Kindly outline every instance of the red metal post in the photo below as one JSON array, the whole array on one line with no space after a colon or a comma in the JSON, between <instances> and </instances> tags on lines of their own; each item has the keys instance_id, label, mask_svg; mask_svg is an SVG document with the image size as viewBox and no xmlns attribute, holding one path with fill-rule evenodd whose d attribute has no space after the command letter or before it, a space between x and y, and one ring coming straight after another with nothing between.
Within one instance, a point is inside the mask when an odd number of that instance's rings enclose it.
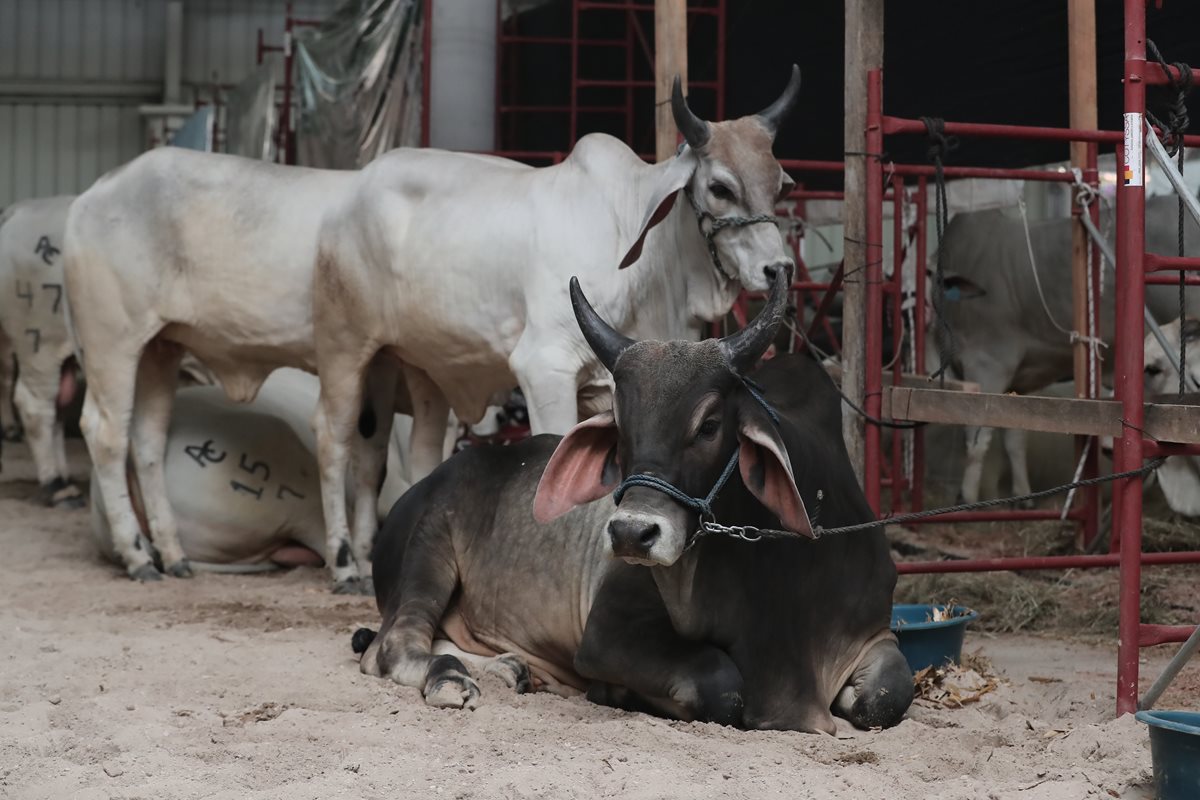
<instances>
[{"instance_id":1,"label":"red metal post","mask_svg":"<svg viewBox=\"0 0 1200 800\"><path fill-rule=\"evenodd\" d=\"M1095 485L1084 489L1082 497L1082 537L1085 548L1090 546L1099 533L1101 497L1101 486ZM1100 213L1098 159L1099 144L1087 143L1083 180L1097 192L1097 196L1087 209L1094 226L1100 230ZM1098 334L1101 304L1101 288L1103 277L1102 255L1098 245L1089 239L1090 254L1091 294L1089 299L1095 312ZM1100 440L1093 436L1085 462L1082 478L1093 478L1099 474ZM1089 359L1088 370L1088 398L1098 398L1100 385L1099 365Z\"/></svg>"},{"instance_id":2,"label":"red metal post","mask_svg":"<svg viewBox=\"0 0 1200 800\"><path fill-rule=\"evenodd\" d=\"M433 10L433 0L423 0L423 22L422 39L423 59L421 123L421 147L430 147L431 66L432 44Z\"/></svg>"},{"instance_id":3,"label":"red metal post","mask_svg":"<svg viewBox=\"0 0 1200 800\"><path fill-rule=\"evenodd\" d=\"M896 562L899 574L955 573L1059 569L1107 568L1122 565L1121 574L1126 574L1121 555L1116 554L1027 557L1014 558L1009 557L969 560L952 559L941 561L911 562ZM1158 552L1142 554L1140 559L1134 558L1140 569L1141 564L1156 565L1200 563L1200 552ZM1139 633L1135 630L1129 643L1136 657L1138 650ZM1136 707L1136 696L1133 701ZM1119 646L1125 645L1123 640Z\"/></svg>"},{"instance_id":4,"label":"red metal post","mask_svg":"<svg viewBox=\"0 0 1200 800\"><path fill-rule=\"evenodd\" d=\"M890 297L893 340L893 352L887 355L893 359L892 370L892 385L900 385L904 366L901 355L903 344L902 281L906 231L904 224L904 182L902 177L893 175L891 183L894 220L893 229L893 265ZM904 492L909 486L904 472L903 457L905 433L898 429L893 429L891 437L891 507L894 514L900 511Z\"/></svg>"},{"instance_id":5,"label":"red metal post","mask_svg":"<svg viewBox=\"0 0 1200 800\"><path fill-rule=\"evenodd\" d=\"M882 237L883 173L879 159L868 155L865 194L867 227L866 258L864 275L866 284L864 383L864 404L867 415L878 419L882 411ZM866 423L864 439L864 478L866 499L875 514L881 512L881 432L877 425ZM882 70L871 70L868 75L868 81L865 143L869 155L882 153Z\"/></svg>"},{"instance_id":6,"label":"red metal post","mask_svg":"<svg viewBox=\"0 0 1200 800\"><path fill-rule=\"evenodd\" d=\"M917 375L925 375L926 293L927 234L928 230L927 209L927 179L923 176L918 177L916 205L917 215L915 274L914 324L913 340L915 371ZM914 511L923 509L925 468L925 450L924 427L913 429L913 481L911 495L911 506Z\"/></svg>"},{"instance_id":7,"label":"red metal post","mask_svg":"<svg viewBox=\"0 0 1200 800\"><path fill-rule=\"evenodd\" d=\"M1142 464L1143 390L1143 313L1145 286L1143 273L1145 206L1143 133L1145 104L1145 17L1144 0L1125 0L1124 137L1118 177L1115 369L1114 380L1125 423L1122 436L1115 442L1114 472L1136 469ZM1120 574L1117 714L1131 713L1137 710L1140 609L1140 585L1142 529L1142 479L1138 476L1117 481L1112 492L1120 498L1120 517L1114 513L1114 539L1120 539Z\"/></svg>"}]
</instances>

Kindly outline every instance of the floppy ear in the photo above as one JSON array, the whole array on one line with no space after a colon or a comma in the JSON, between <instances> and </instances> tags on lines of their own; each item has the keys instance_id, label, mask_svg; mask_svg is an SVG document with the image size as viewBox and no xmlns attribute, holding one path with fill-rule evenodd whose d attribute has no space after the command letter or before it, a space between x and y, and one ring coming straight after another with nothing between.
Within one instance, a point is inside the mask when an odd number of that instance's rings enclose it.
<instances>
[{"instance_id":1,"label":"floppy ear","mask_svg":"<svg viewBox=\"0 0 1200 800\"><path fill-rule=\"evenodd\" d=\"M693 175L698 162L696 156L690 147L685 147L657 178L655 185L651 187L651 199L638 235L636 239L621 261L618 268L623 269L635 263L641 254L645 238L650 230L667 216L676 201L679 191L685 187Z\"/></svg>"},{"instance_id":2,"label":"floppy ear","mask_svg":"<svg viewBox=\"0 0 1200 800\"><path fill-rule=\"evenodd\" d=\"M815 538L810 520L796 486L789 459L782 441L770 421L757 414L742 420L739 429L739 468L743 482L755 497L777 516L787 530Z\"/></svg>"},{"instance_id":3,"label":"floppy ear","mask_svg":"<svg viewBox=\"0 0 1200 800\"><path fill-rule=\"evenodd\" d=\"M943 280L943 284L945 291L945 297L949 301L967 300L985 296L987 291L969 279L956 275L946 275Z\"/></svg>"},{"instance_id":4,"label":"floppy ear","mask_svg":"<svg viewBox=\"0 0 1200 800\"><path fill-rule=\"evenodd\" d=\"M577 506L591 502L613 491L619 476L613 466L617 430L613 413L606 411L577 424L559 443L540 479L534 500L533 513L538 522L547 523L561 516Z\"/></svg>"}]
</instances>

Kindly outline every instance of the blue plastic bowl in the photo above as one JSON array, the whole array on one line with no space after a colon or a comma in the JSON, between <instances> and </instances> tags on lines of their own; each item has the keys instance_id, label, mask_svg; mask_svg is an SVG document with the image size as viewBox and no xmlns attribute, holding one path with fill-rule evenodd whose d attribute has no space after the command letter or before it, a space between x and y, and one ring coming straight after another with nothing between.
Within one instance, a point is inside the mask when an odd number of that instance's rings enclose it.
<instances>
[{"instance_id":1,"label":"blue plastic bowl","mask_svg":"<svg viewBox=\"0 0 1200 800\"><path fill-rule=\"evenodd\" d=\"M1200 712L1178 711L1151 711L1138 711L1135 718L1149 726L1150 739L1157 800L1193 800L1200 797Z\"/></svg>"},{"instance_id":2,"label":"blue plastic bowl","mask_svg":"<svg viewBox=\"0 0 1200 800\"><path fill-rule=\"evenodd\" d=\"M891 629L897 636L900 649L914 673L931 666L941 666L947 663L959 664L967 624L979 617L977 612L963 609L963 615L936 622L930 621L934 609L945 610L944 605L912 604L893 605Z\"/></svg>"}]
</instances>

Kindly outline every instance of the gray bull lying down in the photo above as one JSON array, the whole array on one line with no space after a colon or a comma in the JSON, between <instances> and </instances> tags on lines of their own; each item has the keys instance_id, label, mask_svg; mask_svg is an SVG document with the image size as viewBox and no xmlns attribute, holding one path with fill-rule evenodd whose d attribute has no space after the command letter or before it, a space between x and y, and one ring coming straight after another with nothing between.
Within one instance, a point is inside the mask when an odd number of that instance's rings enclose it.
<instances>
[{"instance_id":1,"label":"gray bull lying down","mask_svg":"<svg viewBox=\"0 0 1200 800\"><path fill-rule=\"evenodd\" d=\"M481 694L466 664L499 670L519 692L535 684L563 692L585 690L592 701L629 709L746 727L835 732L834 712L860 727L891 726L900 720L912 700L911 674L888 627L896 573L882 529L813 540L809 512L829 527L872 519L841 440L839 395L818 364L802 356L776 357L752 375L779 420L777 425L741 376L755 365L777 331L786 303L786 270L776 270L770 300L753 325L727 339L698 342L633 342L607 327L571 282L577 319L590 345L615 378L615 409L579 424L563 439L546 434L510 447L475 448L456 455L400 499L385 522L374 549L377 603L384 620L379 634L360 628L352 641L364 672L421 689L427 704L474 708ZM624 480L639 473L669 482L690 497L705 497L736 454L738 467L711 503L718 520L798 532L753 543L715 536L694 538L699 515L667 494L639 484L626 488L615 511L607 496Z\"/></svg>"}]
</instances>

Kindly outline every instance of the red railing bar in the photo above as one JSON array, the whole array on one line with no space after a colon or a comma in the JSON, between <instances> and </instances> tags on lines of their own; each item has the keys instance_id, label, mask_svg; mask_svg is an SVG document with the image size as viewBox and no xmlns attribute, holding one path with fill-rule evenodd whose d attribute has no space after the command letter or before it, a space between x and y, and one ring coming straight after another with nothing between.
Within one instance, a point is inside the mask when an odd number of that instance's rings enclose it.
<instances>
[{"instance_id":1,"label":"red railing bar","mask_svg":"<svg viewBox=\"0 0 1200 800\"><path fill-rule=\"evenodd\" d=\"M1144 268L1146 272L1171 271L1185 271L1200 270L1200 258L1190 257L1167 256L1150 253L1145 253L1144 258Z\"/></svg>"},{"instance_id":2,"label":"red railing bar","mask_svg":"<svg viewBox=\"0 0 1200 800\"><path fill-rule=\"evenodd\" d=\"M655 8L653 3L648 4L631 2L581 2L577 5L581 11L588 10L618 10L652 12ZM688 7L687 13L701 15L716 15L720 9L714 7L700 7L692 8Z\"/></svg>"},{"instance_id":3,"label":"red railing bar","mask_svg":"<svg viewBox=\"0 0 1200 800\"><path fill-rule=\"evenodd\" d=\"M1143 443L1143 455L1148 458L1178 456L1195 456L1200 455L1200 444L1190 444L1159 442L1147 439Z\"/></svg>"},{"instance_id":4,"label":"red railing bar","mask_svg":"<svg viewBox=\"0 0 1200 800\"><path fill-rule=\"evenodd\" d=\"M835 190L806 190L796 190L790 193L786 199L837 200L844 200L844 192Z\"/></svg>"},{"instance_id":5,"label":"red railing bar","mask_svg":"<svg viewBox=\"0 0 1200 800\"><path fill-rule=\"evenodd\" d=\"M1169 85L1172 80L1179 80L1180 72L1175 66L1168 66L1167 69L1170 73L1170 78L1165 75L1161 66L1148 64L1145 72L1143 76L1144 82L1148 85ZM1191 67L1194 73L1200 74L1200 67Z\"/></svg>"},{"instance_id":6,"label":"red railing bar","mask_svg":"<svg viewBox=\"0 0 1200 800\"><path fill-rule=\"evenodd\" d=\"M525 34L500 34L497 39L502 43L561 45L570 45L573 40L569 37L547 36L541 36ZM625 47L625 40L613 39L589 39L580 41L580 46Z\"/></svg>"},{"instance_id":7,"label":"red railing bar","mask_svg":"<svg viewBox=\"0 0 1200 800\"><path fill-rule=\"evenodd\" d=\"M1089 142L1116 144L1124 142L1124 134L1120 131L1102 131L1082 129L978 123L944 122L944 132L949 135L1026 140ZM883 118L883 131L885 135L902 134L925 134L928 130L920 120L885 116ZM1200 135L1184 136L1184 145L1191 147L1200 145Z\"/></svg>"},{"instance_id":8,"label":"red railing bar","mask_svg":"<svg viewBox=\"0 0 1200 800\"><path fill-rule=\"evenodd\" d=\"M1177 286L1179 281L1177 273L1173 274L1164 272L1158 273L1150 273L1145 276L1145 283L1148 285L1164 285ZM1185 286L1200 286L1200 276L1194 275L1187 275L1185 278Z\"/></svg>"},{"instance_id":9,"label":"red railing bar","mask_svg":"<svg viewBox=\"0 0 1200 800\"><path fill-rule=\"evenodd\" d=\"M498 113L570 113L570 107L563 105L549 105L545 106L529 105L505 105L498 109ZM625 113L627 109L623 106L590 106L577 109L577 114L596 113Z\"/></svg>"},{"instance_id":10,"label":"red railing bar","mask_svg":"<svg viewBox=\"0 0 1200 800\"><path fill-rule=\"evenodd\" d=\"M906 562L896 562L897 569L900 574L913 574L1010 571L1103 568L1117 567L1120 562L1120 553L1096 555L1024 557ZM1200 563L1200 551L1142 553L1141 563L1145 565L1160 565Z\"/></svg>"},{"instance_id":11,"label":"red railing bar","mask_svg":"<svg viewBox=\"0 0 1200 800\"><path fill-rule=\"evenodd\" d=\"M1195 630L1196 626L1186 625L1179 626L1150 624L1143 623L1139 626L1138 641L1139 648L1170 643L1177 643L1186 641Z\"/></svg>"},{"instance_id":12,"label":"red railing bar","mask_svg":"<svg viewBox=\"0 0 1200 800\"><path fill-rule=\"evenodd\" d=\"M637 88L647 88L656 86L653 80L636 80L630 81L622 79L580 79L576 82L580 87L599 88L626 88L631 86ZM716 89L718 84L714 81L689 81L689 91L693 89Z\"/></svg>"},{"instance_id":13,"label":"red railing bar","mask_svg":"<svg viewBox=\"0 0 1200 800\"><path fill-rule=\"evenodd\" d=\"M1031 181L1073 183L1074 179L1072 173L1053 170L1040 170L976 167L962 167L948 166L943 169L946 178L973 178L1007 180L1027 180ZM901 176L920 176L931 177L936 173L932 165L891 164L886 167Z\"/></svg>"}]
</instances>

